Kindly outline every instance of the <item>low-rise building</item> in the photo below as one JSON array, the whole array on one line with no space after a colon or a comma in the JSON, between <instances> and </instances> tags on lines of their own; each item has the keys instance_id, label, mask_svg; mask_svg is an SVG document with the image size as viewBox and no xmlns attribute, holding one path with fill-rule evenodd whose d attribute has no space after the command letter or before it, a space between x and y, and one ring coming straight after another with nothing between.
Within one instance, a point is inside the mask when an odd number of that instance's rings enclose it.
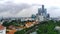
<instances>
[{"instance_id":1,"label":"low-rise building","mask_svg":"<svg viewBox=\"0 0 60 34\"><path fill-rule=\"evenodd\" d=\"M0 24L0 34L6 34L6 27L5 27Z\"/></svg>"},{"instance_id":2,"label":"low-rise building","mask_svg":"<svg viewBox=\"0 0 60 34\"><path fill-rule=\"evenodd\" d=\"M28 28L34 25L33 23L29 22L25 24L26 28Z\"/></svg>"},{"instance_id":3,"label":"low-rise building","mask_svg":"<svg viewBox=\"0 0 60 34\"><path fill-rule=\"evenodd\" d=\"M12 30L8 30L6 34L13 34L17 31L14 29Z\"/></svg>"},{"instance_id":4,"label":"low-rise building","mask_svg":"<svg viewBox=\"0 0 60 34\"><path fill-rule=\"evenodd\" d=\"M42 15L37 15L36 20L40 22L45 20L44 16Z\"/></svg>"}]
</instances>

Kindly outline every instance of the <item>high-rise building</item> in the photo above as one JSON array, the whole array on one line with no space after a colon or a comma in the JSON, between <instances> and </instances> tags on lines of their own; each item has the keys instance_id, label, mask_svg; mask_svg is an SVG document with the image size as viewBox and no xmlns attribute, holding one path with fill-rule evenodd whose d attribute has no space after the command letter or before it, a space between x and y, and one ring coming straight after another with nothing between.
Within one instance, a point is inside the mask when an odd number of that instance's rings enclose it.
<instances>
[{"instance_id":1,"label":"high-rise building","mask_svg":"<svg viewBox=\"0 0 60 34\"><path fill-rule=\"evenodd\" d=\"M47 14L47 18L50 18L50 14Z\"/></svg>"},{"instance_id":2,"label":"high-rise building","mask_svg":"<svg viewBox=\"0 0 60 34\"><path fill-rule=\"evenodd\" d=\"M38 13L39 15L43 15L46 16L47 12L45 8L44 9L44 5L42 5L42 8L38 8Z\"/></svg>"},{"instance_id":3,"label":"high-rise building","mask_svg":"<svg viewBox=\"0 0 60 34\"><path fill-rule=\"evenodd\" d=\"M38 15L37 13L38 17L37 15L38 20L43 21L47 19L47 18L51 16L48 14L47 13L47 9L44 8L44 6L43 4L41 8L38 8Z\"/></svg>"},{"instance_id":4,"label":"high-rise building","mask_svg":"<svg viewBox=\"0 0 60 34\"><path fill-rule=\"evenodd\" d=\"M42 12L41 8L38 8L38 13L40 16Z\"/></svg>"},{"instance_id":5,"label":"high-rise building","mask_svg":"<svg viewBox=\"0 0 60 34\"><path fill-rule=\"evenodd\" d=\"M42 5L42 13L44 13L45 7L44 9L44 5Z\"/></svg>"}]
</instances>

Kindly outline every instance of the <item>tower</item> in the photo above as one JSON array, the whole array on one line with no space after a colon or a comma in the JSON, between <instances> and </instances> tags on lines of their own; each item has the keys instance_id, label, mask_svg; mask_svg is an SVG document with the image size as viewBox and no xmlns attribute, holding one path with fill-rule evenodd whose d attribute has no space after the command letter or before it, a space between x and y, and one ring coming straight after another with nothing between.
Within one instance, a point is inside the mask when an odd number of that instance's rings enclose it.
<instances>
[{"instance_id":1,"label":"tower","mask_svg":"<svg viewBox=\"0 0 60 34\"><path fill-rule=\"evenodd\" d=\"M42 11L41 12L41 8L38 8L38 15L41 15Z\"/></svg>"},{"instance_id":2,"label":"tower","mask_svg":"<svg viewBox=\"0 0 60 34\"><path fill-rule=\"evenodd\" d=\"M42 5L42 13L44 13L44 5Z\"/></svg>"},{"instance_id":3,"label":"tower","mask_svg":"<svg viewBox=\"0 0 60 34\"><path fill-rule=\"evenodd\" d=\"M46 16L47 12L45 8L44 9L44 5L43 4L41 8L38 8L38 13L39 15L43 15Z\"/></svg>"}]
</instances>

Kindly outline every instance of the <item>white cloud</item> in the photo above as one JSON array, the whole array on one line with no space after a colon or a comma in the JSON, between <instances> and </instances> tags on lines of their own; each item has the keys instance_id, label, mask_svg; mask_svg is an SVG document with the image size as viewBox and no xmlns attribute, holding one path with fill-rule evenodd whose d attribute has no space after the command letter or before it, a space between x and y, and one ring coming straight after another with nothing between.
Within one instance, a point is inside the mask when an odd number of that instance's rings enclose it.
<instances>
[{"instance_id":1,"label":"white cloud","mask_svg":"<svg viewBox=\"0 0 60 34\"><path fill-rule=\"evenodd\" d=\"M47 9L48 13L50 13L50 16L53 17L60 17L60 8L58 7L50 7L49 9L48 7L48 11Z\"/></svg>"},{"instance_id":2,"label":"white cloud","mask_svg":"<svg viewBox=\"0 0 60 34\"><path fill-rule=\"evenodd\" d=\"M21 4L21 3L26 3L26 4L32 5L33 4L34 5L35 4L37 6L37 5L41 5L44 4L46 8L48 9L48 13L50 13L52 17L53 16L53 17L60 16L59 14L60 14L60 0L0 0L0 7L1 5L7 5L11 7L13 6L14 7L16 3L16 5L19 5L20 6L19 4ZM16 14L17 16L21 15L22 16L22 15L24 16L27 15L28 16L31 15L31 12L34 13L32 10L34 10L36 14L36 12L35 9L31 8L23 10L21 12L20 11L19 12L17 11L18 14ZM9 12L8 13L6 12L1 13L0 15L6 16L8 14L8 15L11 15L11 12L13 13L12 10ZM5 6L5 8L9 8ZM4 6L2 6L3 8ZM50 7L52 7L51 9ZM57 8L55 8L56 6ZM26 11L27 13L25 13ZM24 13L23 15L22 13ZM26 14L29 14L29 15ZM3 14L4 13L4 15ZM12 6L11 5L12 5ZM10 9L11 9L11 8ZM59 8L59 9L58 9ZM30 12L31 11L31 12ZM16 13L16 12L15 12ZM6 14L7 13L7 14ZM30 14L29 13L30 13ZM13 15L13 14L12 15Z\"/></svg>"},{"instance_id":3,"label":"white cloud","mask_svg":"<svg viewBox=\"0 0 60 34\"><path fill-rule=\"evenodd\" d=\"M22 3L33 4L43 4L47 6L60 6L60 0L2 0L1 2L0 0L1 3L12 2L18 4Z\"/></svg>"},{"instance_id":4,"label":"white cloud","mask_svg":"<svg viewBox=\"0 0 60 34\"><path fill-rule=\"evenodd\" d=\"M32 5L32 7L24 9L21 11L16 11L19 12L14 14L12 13L10 12L12 11L8 11L0 13L0 16L7 17L15 17L13 16L18 17L29 17L33 14L35 14L39 11L37 11L37 7L35 6L33 7Z\"/></svg>"},{"instance_id":5,"label":"white cloud","mask_svg":"<svg viewBox=\"0 0 60 34\"><path fill-rule=\"evenodd\" d=\"M29 17L33 14L35 14L39 11L37 11L37 7L35 6L33 7L31 7L23 10L16 15L16 16L27 17L28 16Z\"/></svg>"}]
</instances>

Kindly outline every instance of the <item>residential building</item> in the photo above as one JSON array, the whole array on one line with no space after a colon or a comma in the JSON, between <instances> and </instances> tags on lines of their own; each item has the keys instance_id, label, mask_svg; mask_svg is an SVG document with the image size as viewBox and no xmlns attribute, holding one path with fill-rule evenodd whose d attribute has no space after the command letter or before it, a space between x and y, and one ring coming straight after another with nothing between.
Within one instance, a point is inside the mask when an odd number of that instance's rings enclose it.
<instances>
[{"instance_id":1,"label":"residential building","mask_svg":"<svg viewBox=\"0 0 60 34\"><path fill-rule=\"evenodd\" d=\"M25 25L27 29L28 28L34 25L33 23L29 22L28 21Z\"/></svg>"},{"instance_id":2,"label":"residential building","mask_svg":"<svg viewBox=\"0 0 60 34\"><path fill-rule=\"evenodd\" d=\"M6 27L5 27L0 24L0 34L6 34Z\"/></svg>"},{"instance_id":3,"label":"residential building","mask_svg":"<svg viewBox=\"0 0 60 34\"><path fill-rule=\"evenodd\" d=\"M12 30L8 30L6 34L13 34L17 31L14 29Z\"/></svg>"}]
</instances>

